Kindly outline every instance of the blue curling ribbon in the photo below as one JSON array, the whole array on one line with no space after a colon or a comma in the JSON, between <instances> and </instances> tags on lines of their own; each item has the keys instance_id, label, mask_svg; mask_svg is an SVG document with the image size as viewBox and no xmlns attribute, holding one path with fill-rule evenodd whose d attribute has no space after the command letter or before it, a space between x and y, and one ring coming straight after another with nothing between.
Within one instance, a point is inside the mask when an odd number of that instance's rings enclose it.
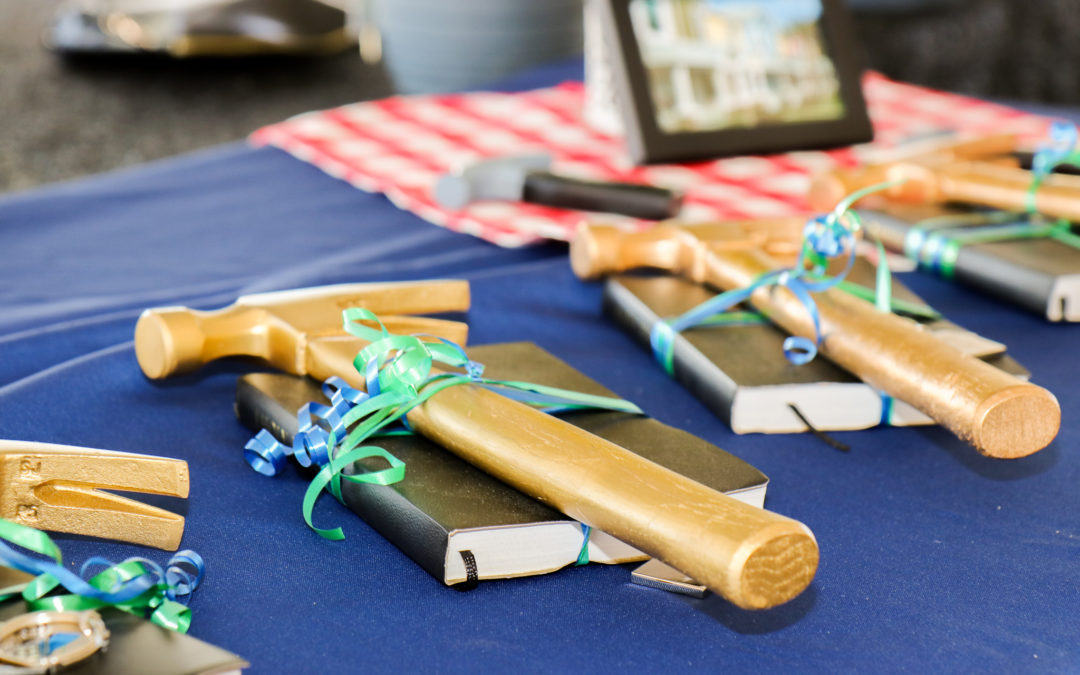
<instances>
[{"instance_id":1,"label":"blue curling ribbon","mask_svg":"<svg viewBox=\"0 0 1080 675\"><path fill-rule=\"evenodd\" d=\"M345 331L368 342L352 362L364 379L366 391L354 390L340 376L327 379L322 390L332 402L330 406L308 403L298 412L298 429L291 448L279 443L264 429L245 445L245 458L255 471L272 476L282 468L291 453L302 466L317 465L321 468L305 494L303 510L305 521L323 537L336 540L344 538L340 528L320 529L311 524L311 512L318 495L325 489L341 500L341 480L388 485L404 479L405 464L379 447L359 445L371 437L400 433L391 424L408 430L405 414L446 387L471 382L546 411L588 409L601 409L637 414L643 413L636 405L620 399L590 395L530 383L483 378L483 365L468 358L461 346L439 337L391 335L372 312L357 307L343 311ZM381 456L390 466L384 470L345 475L341 471L358 460ZM464 373L431 373L434 361L462 369ZM378 329L363 325L363 320L377 323ZM422 342L419 337L429 337L432 341Z\"/></svg>"},{"instance_id":2,"label":"blue curling ribbon","mask_svg":"<svg viewBox=\"0 0 1080 675\"><path fill-rule=\"evenodd\" d=\"M891 424L892 413L894 402L894 398L882 392L880 395L882 403L882 412L879 424L887 426Z\"/></svg>"},{"instance_id":3,"label":"blue curling ribbon","mask_svg":"<svg viewBox=\"0 0 1080 675\"><path fill-rule=\"evenodd\" d=\"M285 445L276 440L271 433L264 429L262 429L244 445L244 455L245 459L253 469L264 475L271 476L276 475L285 465L287 457L293 454L293 448Z\"/></svg>"},{"instance_id":4,"label":"blue curling ribbon","mask_svg":"<svg viewBox=\"0 0 1080 675\"><path fill-rule=\"evenodd\" d=\"M583 534L583 542L577 558L574 564L576 566L584 565L589 563L589 555L588 548L592 527L581 522L581 526Z\"/></svg>"},{"instance_id":5,"label":"blue curling ribbon","mask_svg":"<svg viewBox=\"0 0 1080 675\"><path fill-rule=\"evenodd\" d=\"M1073 159L1078 139L1078 132L1075 125L1061 120L1056 120L1051 125L1046 142L1038 147L1033 157L1032 166L1032 172L1038 176L1044 177L1052 172L1056 167Z\"/></svg>"},{"instance_id":6,"label":"blue curling ribbon","mask_svg":"<svg viewBox=\"0 0 1080 675\"><path fill-rule=\"evenodd\" d=\"M859 190L841 201L831 213L811 218L803 229L803 242L797 262L793 267L769 272L761 275L745 288L729 290L707 301L676 318L657 322L650 332L650 342L654 356L669 375L673 375L673 353L676 334L693 327L705 324L736 305L749 300L755 291L764 287L781 286L790 290L807 310L814 328L814 339L798 336L789 336L783 343L784 356L794 365L802 365L814 359L823 338L818 309L810 293L824 291L837 285L847 276L855 261L855 234L862 227L857 214L848 210L853 203L870 193L891 187L896 183L886 183ZM826 275L828 260L847 255L846 265L840 273L832 277Z\"/></svg>"},{"instance_id":7,"label":"blue curling ribbon","mask_svg":"<svg viewBox=\"0 0 1080 675\"><path fill-rule=\"evenodd\" d=\"M165 597L169 600L186 604L190 600L190 596L202 581L205 573L205 563L199 554L191 550L183 550L175 554L168 560L164 569L157 563L144 557L133 557L125 559L121 564L134 563L140 564L144 570L144 575L150 579L153 586L165 586ZM96 567L102 567L106 570L116 568L118 564L99 556L95 556L86 560L80 568L79 576L85 579L95 576L91 571Z\"/></svg>"},{"instance_id":8,"label":"blue curling ribbon","mask_svg":"<svg viewBox=\"0 0 1080 675\"><path fill-rule=\"evenodd\" d=\"M1068 122L1057 120L1052 123L1046 141L1038 147L1033 157L1032 164L1033 179L1027 194L1027 209L1030 214L1035 214L1037 210L1036 197L1038 189L1046 178L1059 166L1063 164L1080 164L1080 152L1077 152L1078 134L1076 126Z\"/></svg>"},{"instance_id":9,"label":"blue curling ribbon","mask_svg":"<svg viewBox=\"0 0 1080 675\"><path fill-rule=\"evenodd\" d=\"M169 560L164 571L158 564L143 558L128 558L123 563L139 563L145 572L128 580L116 575L107 589L99 589L87 581L93 568L100 565L108 569L116 568L115 564L101 557L90 558L82 565L79 574L75 574L56 561L32 557L16 550L0 539L0 565L22 571L40 577L47 575L54 582L74 595L97 600L107 605L124 605L161 585L167 586L166 595L169 600L189 596L201 582L206 566L198 554L190 550L180 551ZM9 522L6 527L12 530L21 527ZM194 576L188 571L185 566L194 572Z\"/></svg>"},{"instance_id":10,"label":"blue curling ribbon","mask_svg":"<svg viewBox=\"0 0 1080 675\"><path fill-rule=\"evenodd\" d=\"M86 580L53 561L34 558L17 551L0 540L0 564L37 576L48 575L70 592L76 595L95 599L107 604L125 604L155 587L155 581L149 576L139 576L125 582L119 580L108 590L101 590L89 584Z\"/></svg>"}]
</instances>

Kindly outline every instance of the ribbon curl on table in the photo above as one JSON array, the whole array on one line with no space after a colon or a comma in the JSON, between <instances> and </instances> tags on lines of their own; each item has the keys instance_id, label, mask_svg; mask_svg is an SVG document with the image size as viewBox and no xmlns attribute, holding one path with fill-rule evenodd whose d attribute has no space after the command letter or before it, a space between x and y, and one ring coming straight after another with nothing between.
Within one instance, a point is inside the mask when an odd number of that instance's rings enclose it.
<instances>
[{"instance_id":1,"label":"ribbon curl on table","mask_svg":"<svg viewBox=\"0 0 1080 675\"><path fill-rule=\"evenodd\" d=\"M205 564L198 554L190 550L180 551L169 559L164 569L156 563L144 558L133 557L116 564L99 557L89 558L76 574L63 567L60 550L46 533L0 518L0 565L36 575L33 580L20 589L0 590L0 602L21 593L29 611L76 611L112 607L140 616L149 615L150 622L181 633L187 633L191 622L190 610L185 604L204 577ZM7 543L46 557L42 560L18 551ZM106 569L86 579L89 571L98 566ZM62 595L49 595L59 587L70 593Z\"/></svg>"},{"instance_id":2,"label":"ribbon curl on table","mask_svg":"<svg viewBox=\"0 0 1080 675\"><path fill-rule=\"evenodd\" d=\"M674 341L677 333L699 325L723 322L730 308L749 299L757 289L770 286L787 287L805 307L814 324L815 340L799 336L789 336L783 343L784 354L791 363L799 366L814 359L822 339L819 314L810 292L821 292L843 283L855 260L855 235L862 228L857 212L849 210L852 204L868 194L892 187L892 182L868 187L853 193L843 200L829 213L811 218L804 227L802 244L796 265L763 274L746 287L721 293L678 317L657 322L652 328L650 340L654 356L669 375L673 374ZM875 300L878 310L889 311L892 306L890 278L883 247L878 243L879 262ZM844 269L830 278L826 272L828 261L846 254L847 259ZM728 323L748 322L747 317L731 318Z\"/></svg>"},{"instance_id":3,"label":"ribbon curl on table","mask_svg":"<svg viewBox=\"0 0 1080 675\"><path fill-rule=\"evenodd\" d=\"M317 498L325 489L341 502L340 480L387 485L404 480L405 464L381 447L360 444L376 436L408 432L405 414L443 389L460 384L475 384L551 413L594 408L642 415L639 407L625 400L585 394L526 382L483 378L483 365L469 359L461 346L439 337L391 334L373 312L358 307L343 310L344 330L369 343L355 358L352 364L365 380L366 392L351 387L340 377L329 378L322 386L332 405L328 406L308 402L298 413L299 426L291 447L283 445L264 429L245 445L245 457L254 470L271 477L281 470L290 454L303 466L317 465L322 467L308 487L303 502L304 521L321 536L335 541L345 538L341 528L324 529L313 526L312 515ZM357 474L342 474L343 469L358 461L379 456L389 464L385 469ZM464 373L431 373L435 362L462 369ZM394 431L387 428L400 421L405 429ZM362 321L374 322L379 328L366 327Z\"/></svg>"}]
</instances>

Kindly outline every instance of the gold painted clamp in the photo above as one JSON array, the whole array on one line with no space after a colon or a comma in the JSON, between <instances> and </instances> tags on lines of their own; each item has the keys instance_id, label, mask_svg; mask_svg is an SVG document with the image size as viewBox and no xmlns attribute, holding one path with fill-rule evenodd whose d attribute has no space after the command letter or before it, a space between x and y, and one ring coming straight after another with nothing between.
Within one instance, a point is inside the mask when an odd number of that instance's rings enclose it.
<instances>
[{"instance_id":1,"label":"gold painted clamp","mask_svg":"<svg viewBox=\"0 0 1080 675\"><path fill-rule=\"evenodd\" d=\"M174 551L179 547L184 527L184 517L156 507L103 491L116 490L186 498L189 493L189 472L187 463L182 460L113 451L52 444L0 440L0 517L34 528L117 540Z\"/></svg>"}]
</instances>

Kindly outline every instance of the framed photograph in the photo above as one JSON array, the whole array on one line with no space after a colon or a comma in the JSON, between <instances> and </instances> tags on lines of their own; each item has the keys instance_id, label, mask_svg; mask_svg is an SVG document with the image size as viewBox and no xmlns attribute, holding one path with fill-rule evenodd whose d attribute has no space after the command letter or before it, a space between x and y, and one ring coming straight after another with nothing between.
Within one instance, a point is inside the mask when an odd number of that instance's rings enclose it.
<instances>
[{"instance_id":1,"label":"framed photograph","mask_svg":"<svg viewBox=\"0 0 1080 675\"><path fill-rule=\"evenodd\" d=\"M601 5L610 66L614 72L615 93L631 155L639 163L685 161L741 154L758 154L840 146L871 140L872 131L860 85L861 71L850 18L842 0L589 0Z\"/></svg>"}]
</instances>

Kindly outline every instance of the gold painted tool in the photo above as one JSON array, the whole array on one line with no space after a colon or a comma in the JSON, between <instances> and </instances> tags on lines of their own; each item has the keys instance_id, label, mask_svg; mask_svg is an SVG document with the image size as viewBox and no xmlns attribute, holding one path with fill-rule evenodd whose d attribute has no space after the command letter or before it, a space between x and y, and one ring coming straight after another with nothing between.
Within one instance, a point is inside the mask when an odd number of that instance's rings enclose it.
<instances>
[{"instance_id":1,"label":"gold painted tool","mask_svg":"<svg viewBox=\"0 0 1080 675\"><path fill-rule=\"evenodd\" d=\"M838 169L816 176L812 181L809 199L813 208L824 211L830 210L842 199L856 190L887 182L895 184L876 195L891 202L903 204L933 204L956 203L990 207L1013 212L1026 212L1031 202L1036 211L1049 217L1080 221L1080 176L1049 174L1039 185L1033 196L1029 195L1035 174L1022 168L1012 154L1017 151L1017 139L1011 135L995 135L939 147L933 151L884 163L849 169Z\"/></svg>"},{"instance_id":2,"label":"gold painted tool","mask_svg":"<svg viewBox=\"0 0 1080 675\"><path fill-rule=\"evenodd\" d=\"M821 322L821 352L834 362L876 388L919 409L988 456L1011 459L1031 454L1050 444L1060 428L1060 406L1051 392L1008 374L949 345L909 319L878 311L872 304L836 289L814 294ZM748 287L761 275L784 266L761 250L746 248L739 250L712 246L706 229L671 227L667 239L618 231L611 227L593 226L581 229L570 250L575 272L582 278L593 278L629 267L623 260L638 261L722 290ZM800 300L786 287L759 287L751 297L751 302L774 322L792 334L814 339L816 334L810 314Z\"/></svg>"},{"instance_id":3,"label":"gold painted tool","mask_svg":"<svg viewBox=\"0 0 1080 675\"><path fill-rule=\"evenodd\" d=\"M466 342L467 325L461 322L402 315L466 311L469 305L469 287L466 281L440 280L423 282L345 284L241 296L230 307L204 312L182 307L164 307L145 310L136 324L135 337L136 356L143 373L152 380L192 371L211 361L222 357L243 355L260 358L283 371L322 377L312 370L311 351L318 342L349 337L342 328L342 309L364 307L376 313L391 332L399 334L425 333L442 337L461 344Z\"/></svg>"},{"instance_id":4,"label":"gold painted tool","mask_svg":"<svg viewBox=\"0 0 1080 675\"><path fill-rule=\"evenodd\" d=\"M52 444L0 440L0 517L38 529L98 537L151 546L167 550L177 550L183 533L184 520L182 516L101 490L116 490L187 498L189 491L189 474L186 461L113 451Z\"/></svg>"},{"instance_id":5,"label":"gold painted tool","mask_svg":"<svg viewBox=\"0 0 1080 675\"><path fill-rule=\"evenodd\" d=\"M818 546L811 531L800 522L743 503L667 469L555 417L479 386L464 384L443 389L407 415L413 429L508 484L582 522L602 530L683 571L740 607L758 609L776 606L797 596L812 581L818 562ZM257 307L248 296L241 308L198 313L178 308L168 309L168 320L159 322L161 310L148 310L140 321L156 322L143 335L154 334L154 340L136 338L136 351L168 345L170 351L137 357L149 377L161 377L178 368L146 368L158 364L194 366L199 354L224 355L224 350L205 350L207 334L218 343L233 345L228 352L263 357L282 370L321 379L337 374L359 389L365 382L352 363L355 356L367 343L349 335L313 338L286 319L299 318L308 325L340 321L340 306L317 299L308 307L291 303L291 298L262 296ZM380 301L375 311L401 311L399 307ZM252 339L252 335L270 336L271 348Z\"/></svg>"},{"instance_id":6,"label":"gold painted tool","mask_svg":"<svg viewBox=\"0 0 1080 675\"><path fill-rule=\"evenodd\" d=\"M581 228L570 250L572 268L579 278L590 279L640 268L672 269L693 268L703 263L697 258L698 245L704 245L711 251L737 251L759 249L782 261L794 263L799 253L807 216L767 220L684 224L674 221L666 221L628 237L617 227L601 225L586 225Z\"/></svg>"},{"instance_id":7,"label":"gold painted tool","mask_svg":"<svg viewBox=\"0 0 1080 675\"><path fill-rule=\"evenodd\" d=\"M940 144L920 149L889 161L852 168L838 168L815 176L811 184L809 198L812 208L818 211L830 211L843 199L859 190L902 178L930 180L934 171L946 166L971 162L1007 162L1019 165L1007 157L1017 149L1018 138L1011 134L999 134ZM926 185L919 180L914 180L906 184L899 184L877 195L900 201L918 201L927 196Z\"/></svg>"}]
</instances>

